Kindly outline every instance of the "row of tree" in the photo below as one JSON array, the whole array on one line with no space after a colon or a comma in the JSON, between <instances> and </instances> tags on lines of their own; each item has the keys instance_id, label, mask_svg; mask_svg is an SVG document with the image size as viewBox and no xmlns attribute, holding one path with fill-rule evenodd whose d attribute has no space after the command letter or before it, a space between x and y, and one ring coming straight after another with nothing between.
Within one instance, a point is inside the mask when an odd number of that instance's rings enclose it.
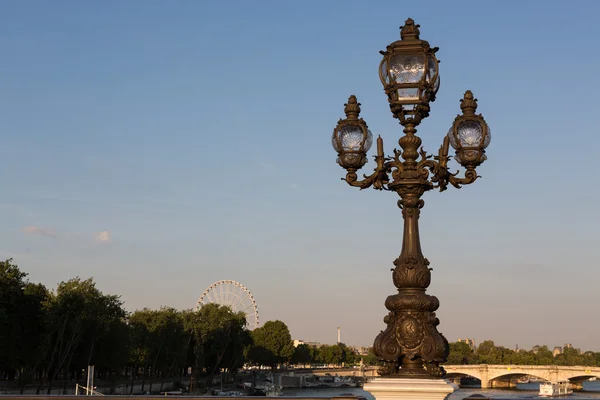
<instances>
[{"instance_id":1,"label":"row of tree","mask_svg":"<svg viewBox=\"0 0 600 400\"><path fill-rule=\"evenodd\" d=\"M354 365L360 362L362 357L357 354L354 350L349 348L344 343L340 343L333 345L325 345L318 347L310 346L305 344L301 344L296 347L291 362L292 364L300 366L308 366L317 364L334 365L338 366L345 365Z\"/></svg>"},{"instance_id":2,"label":"row of tree","mask_svg":"<svg viewBox=\"0 0 600 400\"><path fill-rule=\"evenodd\" d=\"M49 395L53 386L62 385L64 393L73 382L82 380L88 365L94 365L98 378L115 381L131 378L132 383L141 381L142 390L152 391L153 382L160 382L159 391L167 379L189 376L194 389L206 387L219 371L231 374L246 364L275 367L289 362L300 364L323 363L330 364L355 363L358 356L343 344L314 348L303 345L294 348L288 327L282 321L269 321L251 332L247 330L244 313L234 313L230 308L213 304L206 305L197 311L176 309L165 307L158 310L144 309L127 314L119 296L103 294L96 286L93 280L76 278L60 283L53 292L40 284L29 282L25 274L10 259L0 263L0 380L17 382L22 389L28 384L36 383L38 393L45 389Z\"/></svg>"},{"instance_id":3,"label":"row of tree","mask_svg":"<svg viewBox=\"0 0 600 400\"><path fill-rule=\"evenodd\" d=\"M514 350L501 346L496 346L492 340L483 341L474 351L467 343L461 342L450 343L450 352L447 364L453 365L460 364L481 364L504 365L550 365L573 366L600 366L600 352L581 352L577 349L565 347L560 354L554 355L547 346L535 346L535 350L528 351L522 350Z\"/></svg>"}]
</instances>

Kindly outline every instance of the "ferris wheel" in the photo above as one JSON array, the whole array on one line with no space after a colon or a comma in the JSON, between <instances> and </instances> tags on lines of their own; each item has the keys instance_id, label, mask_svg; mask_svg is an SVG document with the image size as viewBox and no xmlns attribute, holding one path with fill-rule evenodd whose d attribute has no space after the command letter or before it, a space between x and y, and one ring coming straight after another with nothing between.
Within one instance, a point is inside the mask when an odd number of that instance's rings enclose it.
<instances>
[{"instance_id":1,"label":"ferris wheel","mask_svg":"<svg viewBox=\"0 0 600 400\"><path fill-rule=\"evenodd\" d=\"M246 316L246 325L248 329L253 330L259 326L259 316L256 301L248 288L238 282L230 280L221 280L212 284L202 293L197 302L196 307L196 311L204 305L211 303L220 305L229 306L233 312L243 312Z\"/></svg>"}]
</instances>

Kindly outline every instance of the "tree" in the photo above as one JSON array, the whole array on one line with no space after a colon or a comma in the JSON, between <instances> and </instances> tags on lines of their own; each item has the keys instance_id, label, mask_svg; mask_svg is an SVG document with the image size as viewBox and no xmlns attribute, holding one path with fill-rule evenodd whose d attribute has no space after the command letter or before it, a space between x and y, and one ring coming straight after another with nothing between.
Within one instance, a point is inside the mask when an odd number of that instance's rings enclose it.
<instances>
[{"instance_id":1,"label":"tree","mask_svg":"<svg viewBox=\"0 0 600 400\"><path fill-rule=\"evenodd\" d=\"M342 363L347 364L351 364L355 362L355 353L343 343L336 343L338 344L321 346L319 349L319 360L324 363L327 364L341 365Z\"/></svg>"},{"instance_id":2,"label":"tree","mask_svg":"<svg viewBox=\"0 0 600 400\"><path fill-rule=\"evenodd\" d=\"M311 363L311 347L303 343L295 347L291 362L294 364L301 364L304 366L307 364Z\"/></svg>"},{"instance_id":3,"label":"tree","mask_svg":"<svg viewBox=\"0 0 600 400\"><path fill-rule=\"evenodd\" d=\"M105 295L97 289L92 278L84 280L77 277L65 282L59 283L56 292L50 296L48 304L48 325L50 329L49 333L48 384L47 393L51 394L52 384L62 371L64 380L63 394L66 393L68 381L74 377L78 377L81 370L87 366L92 360L97 341L106 333L110 324L116 320L121 320L126 316L119 296L111 295Z\"/></svg>"},{"instance_id":4,"label":"tree","mask_svg":"<svg viewBox=\"0 0 600 400\"><path fill-rule=\"evenodd\" d=\"M378 365L379 363L376 356L375 355L372 347L369 347L367 353L362 359L364 364L369 366Z\"/></svg>"},{"instance_id":5,"label":"tree","mask_svg":"<svg viewBox=\"0 0 600 400\"><path fill-rule=\"evenodd\" d=\"M130 394L133 394L134 380L140 368L142 368L142 376L141 391L144 390L146 374L148 370L148 366L151 358L151 348L153 344L150 334L150 328L151 310L145 308L142 310L138 310L132 313L129 317L129 362L132 368L132 373L131 377L132 381Z\"/></svg>"},{"instance_id":6,"label":"tree","mask_svg":"<svg viewBox=\"0 0 600 400\"><path fill-rule=\"evenodd\" d=\"M447 360L447 364L451 365L472 364L477 364L477 357L475 353L471 347L467 343L463 342L454 342L450 344L450 350L449 355Z\"/></svg>"},{"instance_id":7,"label":"tree","mask_svg":"<svg viewBox=\"0 0 600 400\"><path fill-rule=\"evenodd\" d=\"M535 364L540 365L552 365L556 362L555 361L552 351L550 351L548 347L544 345L545 346L535 346L537 347L537 351L535 353Z\"/></svg>"},{"instance_id":8,"label":"tree","mask_svg":"<svg viewBox=\"0 0 600 400\"><path fill-rule=\"evenodd\" d=\"M344 354L343 350L340 346L336 344L337 345L323 346L320 348L321 352L321 356L323 360L326 364L330 364L339 365L343 362Z\"/></svg>"},{"instance_id":9,"label":"tree","mask_svg":"<svg viewBox=\"0 0 600 400\"><path fill-rule=\"evenodd\" d=\"M42 285L28 282L26 273L20 271L17 265L13 264L11 258L0 263L0 327L0 376L13 380L18 371L21 394L23 393L24 385L33 379L33 373L43 360L46 327L45 320L45 304L49 295L47 289Z\"/></svg>"},{"instance_id":10,"label":"tree","mask_svg":"<svg viewBox=\"0 0 600 400\"><path fill-rule=\"evenodd\" d=\"M536 365L536 354L532 351L527 351L522 350L518 351L515 351L513 355L511 360L513 364L522 365Z\"/></svg>"},{"instance_id":11,"label":"tree","mask_svg":"<svg viewBox=\"0 0 600 400\"><path fill-rule=\"evenodd\" d=\"M0 331L0 372L8 378L14 379L19 362L19 357L17 347L18 340L21 329L19 322L20 308L23 302L25 284L27 274L19 270L18 266L12 263L12 259L8 259L0 263L0 325L2 328Z\"/></svg>"},{"instance_id":12,"label":"tree","mask_svg":"<svg viewBox=\"0 0 600 400\"><path fill-rule=\"evenodd\" d=\"M278 364L289 362L294 354L294 348L290 333L286 324L279 320L266 322L262 327L257 328L252 331L253 347L248 353L251 361L261 365L269 366L273 369L276 369Z\"/></svg>"},{"instance_id":13,"label":"tree","mask_svg":"<svg viewBox=\"0 0 600 400\"><path fill-rule=\"evenodd\" d=\"M565 347L561 354L557 355L555 359L555 365L567 366L584 365L584 357L575 349L571 347Z\"/></svg>"},{"instance_id":14,"label":"tree","mask_svg":"<svg viewBox=\"0 0 600 400\"><path fill-rule=\"evenodd\" d=\"M477 347L476 354L478 358L480 363L485 364L502 364L502 355L500 350L495 346L494 342L490 340L486 340Z\"/></svg>"},{"instance_id":15,"label":"tree","mask_svg":"<svg viewBox=\"0 0 600 400\"><path fill-rule=\"evenodd\" d=\"M209 385L216 373L222 368L236 368L243 365L243 358L244 348L250 344L250 336L247 332L245 314L241 312L233 313L230 307L209 303L196 312L189 313L186 318L186 328L192 334L191 343L193 350L193 376L205 375L205 386Z\"/></svg>"},{"instance_id":16,"label":"tree","mask_svg":"<svg viewBox=\"0 0 600 400\"><path fill-rule=\"evenodd\" d=\"M36 371L43 363L47 345L47 329L46 322L47 304L50 294L44 285L40 284L36 284L28 282L25 286L23 292L23 300L20 310L20 330L19 339L16 344L16 349L18 356L19 381L20 385L20 394L23 394L25 385L33 381Z\"/></svg>"},{"instance_id":17,"label":"tree","mask_svg":"<svg viewBox=\"0 0 600 400\"><path fill-rule=\"evenodd\" d=\"M352 349L347 346L343 343L338 343L337 346L341 348L343 354L342 361L345 365L351 365L356 363L358 356L358 354Z\"/></svg>"}]
</instances>

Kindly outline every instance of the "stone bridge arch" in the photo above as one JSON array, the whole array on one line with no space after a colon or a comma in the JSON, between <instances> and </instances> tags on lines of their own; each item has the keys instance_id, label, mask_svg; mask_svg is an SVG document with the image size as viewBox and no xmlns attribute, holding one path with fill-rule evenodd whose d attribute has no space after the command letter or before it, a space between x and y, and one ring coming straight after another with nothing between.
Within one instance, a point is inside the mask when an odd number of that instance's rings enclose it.
<instances>
[{"instance_id":1,"label":"stone bridge arch","mask_svg":"<svg viewBox=\"0 0 600 400\"><path fill-rule=\"evenodd\" d=\"M498 379L515 378L526 376L532 376L549 381L557 380L555 376L557 372L547 368L532 367L530 366L489 366L488 375L488 380L491 381Z\"/></svg>"},{"instance_id":2,"label":"stone bridge arch","mask_svg":"<svg viewBox=\"0 0 600 400\"><path fill-rule=\"evenodd\" d=\"M591 378L595 377L600 379L600 367L560 367L558 374L558 380L568 380L576 385L581 386L583 382Z\"/></svg>"},{"instance_id":3,"label":"stone bridge arch","mask_svg":"<svg viewBox=\"0 0 600 400\"><path fill-rule=\"evenodd\" d=\"M487 365L457 365L455 366L444 366L448 378L472 377L481 380L483 383L483 379L486 379Z\"/></svg>"},{"instance_id":4,"label":"stone bridge arch","mask_svg":"<svg viewBox=\"0 0 600 400\"><path fill-rule=\"evenodd\" d=\"M447 372L448 378L464 376L471 376L480 380L482 389L497 387L514 387L518 378L529 375L537 377L544 380L558 380L556 368L544 366L528 366L506 365L483 365L454 365L444 366Z\"/></svg>"}]
</instances>

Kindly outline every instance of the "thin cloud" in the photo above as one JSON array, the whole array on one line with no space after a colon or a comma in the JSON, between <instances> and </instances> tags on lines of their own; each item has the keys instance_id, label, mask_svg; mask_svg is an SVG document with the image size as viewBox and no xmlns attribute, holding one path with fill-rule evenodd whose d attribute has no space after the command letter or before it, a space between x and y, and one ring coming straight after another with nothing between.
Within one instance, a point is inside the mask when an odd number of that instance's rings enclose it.
<instances>
[{"instance_id":1,"label":"thin cloud","mask_svg":"<svg viewBox=\"0 0 600 400\"><path fill-rule=\"evenodd\" d=\"M95 237L96 241L102 243L110 242L111 240L111 235L109 231L102 231L97 233L96 232Z\"/></svg>"},{"instance_id":2,"label":"thin cloud","mask_svg":"<svg viewBox=\"0 0 600 400\"><path fill-rule=\"evenodd\" d=\"M27 234L34 235L39 235L49 237L56 237L57 233L51 230L45 229L38 226L27 226L23 228L22 227L23 232Z\"/></svg>"}]
</instances>

